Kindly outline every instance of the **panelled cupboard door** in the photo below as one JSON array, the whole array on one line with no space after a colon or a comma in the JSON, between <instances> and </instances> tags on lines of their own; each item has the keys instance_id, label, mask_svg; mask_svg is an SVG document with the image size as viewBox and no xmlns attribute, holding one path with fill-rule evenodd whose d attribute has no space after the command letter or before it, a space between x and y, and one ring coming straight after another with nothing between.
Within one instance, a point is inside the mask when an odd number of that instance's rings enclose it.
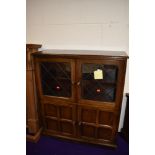
<instances>
[{"instance_id":1,"label":"panelled cupboard door","mask_svg":"<svg viewBox=\"0 0 155 155\"><path fill-rule=\"evenodd\" d=\"M71 59L59 58L36 58L36 70L37 78L38 82L37 82L39 89L39 93L42 101L54 101L58 102L58 101L62 103L63 102L73 102L75 97L75 90L74 86L75 80L75 61Z\"/></svg>"},{"instance_id":2,"label":"panelled cupboard door","mask_svg":"<svg viewBox=\"0 0 155 155\"><path fill-rule=\"evenodd\" d=\"M115 124L116 123L114 113L113 111L106 111L105 109L92 107L92 106L79 105L78 108L78 134L81 138L86 139L92 139L98 141L102 141L113 142L114 140L114 129L113 127Z\"/></svg>"},{"instance_id":3,"label":"panelled cupboard door","mask_svg":"<svg viewBox=\"0 0 155 155\"><path fill-rule=\"evenodd\" d=\"M125 70L126 64L124 61L116 60L78 60L77 63L78 68L77 69L77 73L78 93L78 103L83 104L100 105L106 108L114 108L115 106L119 106L120 103L121 105L120 94L120 89L124 90L123 89L124 75L123 71ZM119 88L119 90L117 86L121 87Z\"/></svg>"},{"instance_id":4,"label":"panelled cupboard door","mask_svg":"<svg viewBox=\"0 0 155 155\"><path fill-rule=\"evenodd\" d=\"M76 133L75 124L75 105L66 103L61 104L45 103L43 105L43 109L44 115L43 119L45 130L46 131L52 134L57 134L67 136L75 137Z\"/></svg>"}]
</instances>

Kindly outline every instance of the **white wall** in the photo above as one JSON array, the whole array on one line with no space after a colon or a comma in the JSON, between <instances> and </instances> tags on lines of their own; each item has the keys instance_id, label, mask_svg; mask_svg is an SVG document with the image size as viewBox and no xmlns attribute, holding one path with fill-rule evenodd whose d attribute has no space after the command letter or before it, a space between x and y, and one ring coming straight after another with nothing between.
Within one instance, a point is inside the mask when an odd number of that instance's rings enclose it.
<instances>
[{"instance_id":1,"label":"white wall","mask_svg":"<svg viewBox=\"0 0 155 155\"><path fill-rule=\"evenodd\" d=\"M113 51L122 50L128 52L128 4L128 0L27 0L27 43L35 43L42 44L44 49L85 49L108 50L115 50ZM128 79L128 67L127 72L125 86L125 92L129 92ZM120 129L122 125L125 105L125 102L123 102L122 112L121 116Z\"/></svg>"}]
</instances>

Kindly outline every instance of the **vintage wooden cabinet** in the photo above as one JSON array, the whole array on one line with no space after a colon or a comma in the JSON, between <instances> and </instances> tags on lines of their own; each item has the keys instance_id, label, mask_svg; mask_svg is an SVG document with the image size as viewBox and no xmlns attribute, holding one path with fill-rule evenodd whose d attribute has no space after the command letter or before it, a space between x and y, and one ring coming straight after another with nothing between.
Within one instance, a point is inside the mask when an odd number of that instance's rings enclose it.
<instances>
[{"instance_id":1,"label":"vintage wooden cabinet","mask_svg":"<svg viewBox=\"0 0 155 155\"><path fill-rule=\"evenodd\" d=\"M40 109L43 127L43 134L65 138L78 141L115 147L116 145L116 136L118 129L119 120L124 86L126 68L126 64L128 56L123 52L87 51L48 50L40 52L34 53L35 71L36 82L40 105L41 109Z\"/></svg>"}]
</instances>

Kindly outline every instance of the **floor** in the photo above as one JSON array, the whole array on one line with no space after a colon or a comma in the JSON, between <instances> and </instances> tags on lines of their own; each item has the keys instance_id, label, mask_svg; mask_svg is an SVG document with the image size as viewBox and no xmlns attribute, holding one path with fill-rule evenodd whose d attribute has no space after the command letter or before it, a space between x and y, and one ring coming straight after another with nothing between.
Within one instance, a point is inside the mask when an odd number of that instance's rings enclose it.
<instances>
[{"instance_id":1,"label":"floor","mask_svg":"<svg viewBox=\"0 0 155 155\"><path fill-rule=\"evenodd\" d=\"M129 146L127 142L120 136L117 137L117 142L118 146L116 149L112 149L107 147L101 147L99 146L86 144L74 142L58 139L51 137L45 136L41 136L40 140L36 143L27 142L26 151L27 149L26 155L129 155Z\"/></svg>"}]
</instances>

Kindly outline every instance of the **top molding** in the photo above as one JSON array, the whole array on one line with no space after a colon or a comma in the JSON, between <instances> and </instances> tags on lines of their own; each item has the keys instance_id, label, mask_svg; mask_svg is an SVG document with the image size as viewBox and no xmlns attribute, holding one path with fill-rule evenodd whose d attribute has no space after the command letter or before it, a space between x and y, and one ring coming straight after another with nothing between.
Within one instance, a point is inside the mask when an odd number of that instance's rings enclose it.
<instances>
[{"instance_id":1,"label":"top molding","mask_svg":"<svg viewBox=\"0 0 155 155\"><path fill-rule=\"evenodd\" d=\"M40 44L26 44L26 48L33 49L37 49L42 47L42 45Z\"/></svg>"},{"instance_id":2,"label":"top molding","mask_svg":"<svg viewBox=\"0 0 155 155\"><path fill-rule=\"evenodd\" d=\"M125 59L128 59L129 58L127 54L125 52L121 51L107 51L91 50L63 50L53 49L51 50L45 50L34 53L32 54L36 57L58 57L75 58L85 58L90 59L95 58L99 59L108 58Z\"/></svg>"}]
</instances>

